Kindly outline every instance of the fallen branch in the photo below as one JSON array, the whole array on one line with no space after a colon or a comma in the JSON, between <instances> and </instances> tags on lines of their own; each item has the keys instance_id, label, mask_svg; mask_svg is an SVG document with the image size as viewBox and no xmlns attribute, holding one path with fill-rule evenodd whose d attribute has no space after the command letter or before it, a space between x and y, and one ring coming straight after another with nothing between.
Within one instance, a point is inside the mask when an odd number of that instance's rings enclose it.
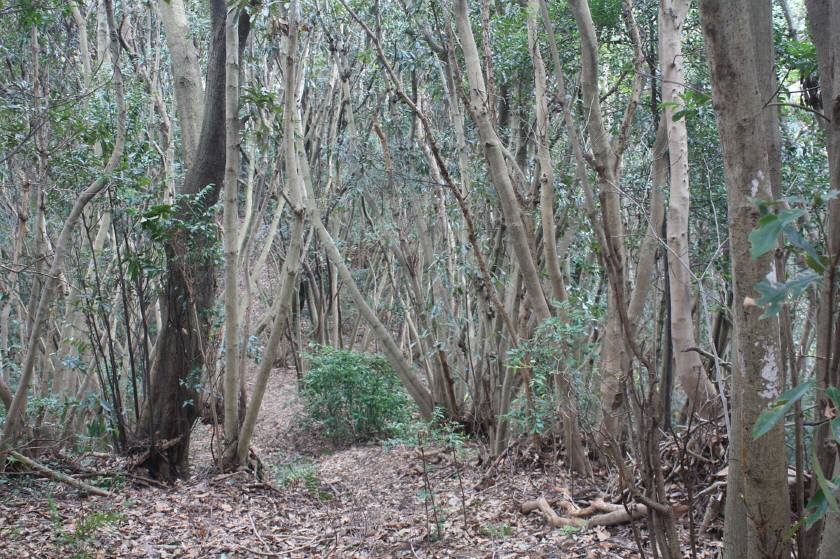
<instances>
[{"instance_id":1,"label":"fallen branch","mask_svg":"<svg viewBox=\"0 0 840 559\"><path fill-rule=\"evenodd\" d=\"M642 504L631 503L626 507L620 504L608 503L598 499L583 509L573 510L574 504L561 503L561 506L571 517L560 517L543 496L535 500L524 502L519 509L525 514L538 510L542 513L549 525L556 528L570 526L583 529L590 526L610 526L622 524L643 518L648 515L648 507ZM672 508L674 514L681 514L689 509L684 505L679 505ZM587 521L584 517L591 516Z\"/></svg>"},{"instance_id":2,"label":"fallen branch","mask_svg":"<svg viewBox=\"0 0 840 559\"><path fill-rule=\"evenodd\" d=\"M111 493L103 489L90 485L72 477L52 469L29 458L15 451L10 451L11 457L30 468L39 472L56 481L64 483L86 493L106 497L112 497Z\"/></svg>"},{"instance_id":3,"label":"fallen branch","mask_svg":"<svg viewBox=\"0 0 840 559\"><path fill-rule=\"evenodd\" d=\"M127 470L131 471L145 464L152 456L152 451L159 453L164 451L176 445L181 440L182 436L180 436L175 438L159 442L152 448L148 449L131 463L127 466Z\"/></svg>"}]
</instances>

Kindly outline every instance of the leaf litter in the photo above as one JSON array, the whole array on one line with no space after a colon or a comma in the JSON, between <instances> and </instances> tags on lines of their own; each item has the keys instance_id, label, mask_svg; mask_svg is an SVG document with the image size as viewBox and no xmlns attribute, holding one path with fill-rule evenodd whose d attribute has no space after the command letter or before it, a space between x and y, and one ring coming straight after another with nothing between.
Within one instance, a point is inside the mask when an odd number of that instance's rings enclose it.
<instances>
[{"instance_id":1,"label":"leaf litter","mask_svg":"<svg viewBox=\"0 0 840 559\"><path fill-rule=\"evenodd\" d=\"M299 425L294 371L283 369L272 374L255 435L254 447L268 471L264 482L249 473L221 474L215 473L210 453L211 427L198 423L193 435L190 478L165 487L141 476L125 474L126 459L99 453L54 457L57 470L71 465L92 484L109 484L114 498L84 496L68 486L33 476L7 476L0 487L0 558L151 558L366 557L629 558L640 556L629 525L581 529L552 529L539 514L522 515L520 503L542 496L548 501L571 501L582 507L603 495L608 479L579 479L568 474L558 453L549 456L528 446L519 447L491 465L481 464L479 445L469 442L455 454L449 449L368 444L332 450L329 443ZM697 557L719 557L721 543L712 536L697 537ZM687 520L679 522L685 551L688 557Z\"/></svg>"}]
</instances>

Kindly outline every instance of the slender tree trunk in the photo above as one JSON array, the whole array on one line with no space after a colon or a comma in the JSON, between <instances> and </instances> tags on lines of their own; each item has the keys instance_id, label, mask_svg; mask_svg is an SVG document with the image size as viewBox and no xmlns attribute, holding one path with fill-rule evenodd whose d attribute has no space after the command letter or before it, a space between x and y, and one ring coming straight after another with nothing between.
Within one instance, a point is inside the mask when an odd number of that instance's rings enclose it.
<instances>
[{"instance_id":1,"label":"slender tree trunk","mask_svg":"<svg viewBox=\"0 0 840 559\"><path fill-rule=\"evenodd\" d=\"M490 104L484 82L480 59L467 12L467 0L455 0L455 11L458 36L461 42L470 89L470 109L477 126L490 176L499 198L499 202L505 215L507 228L514 244L514 252L519 264L526 288L526 296L537 321L541 322L551 317L550 310L543 292L531 246L522 216L520 207L507 168L500 140L493 125L490 109Z\"/></svg>"},{"instance_id":2,"label":"slender tree trunk","mask_svg":"<svg viewBox=\"0 0 840 559\"><path fill-rule=\"evenodd\" d=\"M199 66L198 55L192 41L183 0L159 0L158 4L166 36L166 40L171 59L171 66L174 80L175 96L179 121L185 166L188 170L196 158L203 120L204 104Z\"/></svg>"},{"instance_id":3,"label":"slender tree trunk","mask_svg":"<svg viewBox=\"0 0 840 559\"><path fill-rule=\"evenodd\" d=\"M297 285L304 239L304 212L303 203L306 198L294 136L297 129L299 114L296 92L298 80L297 61L297 40L298 26L297 1L293 0L289 8L288 15L289 28L286 44L286 57L284 75L286 81L284 115L284 139L286 175L289 186L292 221L289 244L281 271L281 284L277 299L278 303L270 337L257 376L251 399L239 434L237 453L238 465L244 465L247 459L249 446L267 384L268 378L277 356L278 350L285 331L295 290Z\"/></svg>"},{"instance_id":4,"label":"slender tree trunk","mask_svg":"<svg viewBox=\"0 0 840 559\"><path fill-rule=\"evenodd\" d=\"M105 7L109 29L109 45L113 62L113 81L118 120L113 149L100 177L93 181L77 198L64 224L54 247L53 259L42 288L26 348L26 354L16 392L9 408L3 434L0 440L0 471L5 467L5 449L14 441L20 430L29 389L34 373L36 356L40 353L40 340L55 293L66 255L70 247L71 237L76 225L88 203L108 185L107 179L121 161L125 139L125 128L126 112L124 101L123 80L119 65L120 46L114 21L113 5L111 0L105 0Z\"/></svg>"},{"instance_id":5,"label":"slender tree trunk","mask_svg":"<svg viewBox=\"0 0 840 559\"><path fill-rule=\"evenodd\" d=\"M236 439L239 428L239 339L240 329L238 292L239 258L238 180L239 170L239 77L237 9L229 9L225 25L225 138L226 146L224 180L224 201L223 230L225 269L224 304L225 308L225 325L224 348L225 354L224 385L224 457L226 462L232 462L236 448Z\"/></svg>"},{"instance_id":6,"label":"slender tree trunk","mask_svg":"<svg viewBox=\"0 0 840 559\"><path fill-rule=\"evenodd\" d=\"M591 144L597 174L598 190L602 205L602 217L600 221L592 212L593 226L609 233L602 240L614 246L615 265L621 278L625 267L624 226L621 214L621 201L616 187L618 183L621 144L614 144L603 122L598 81L598 42L588 2L580 0L571 0L569 5L574 15L581 39L581 91L588 134ZM600 432L603 437L611 438L619 436L619 415L623 407L621 384L625 370L629 369L629 359L618 310L618 299L616 291L624 292L624 284L609 288L607 307L606 334L602 340L601 385L603 415Z\"/></svg>"},{"instance_id":7,"label":"slender tree trunk","mask_svg":"<svg viewBox=\"0 0 840 559\"><path fill-rule=\"evenodd\" d=\"M688 154L688 137L685 118L675 119L674 115L684 105L685 79L683 68L682 30L689 7L689 0L661 0L659 11L659 28L663 102L667 131L671 184L667 219L668 269L670 277L671 333L676 366L677 378L688 398L691 413L698 413L705 418L716 417L720 407L713 384L708 378L698 352L690 350L696 346L692 314L692 276L689 255L689 224L690 202Z\"/></svg>"},{"instance_id":8,"label":"slender tree trunk","mask_svg":"<svg viewBox=\"0 0 840 559\"><path fill-rule=\"evenodd\" d=\"M539 170L541 219L544 255L555 301L565 303L567 299L565 284L557 251L554 203L555 197L555 181L548 136L549 121L546 85L546 73L538 41L537 15L539 11L539 0L530 0L528 8L528 28L529 48L534 69L536 126L535 135ZM561 401L563 421L563 439L568 461L573 470L582 475L591 475L592 470L581 441L573 389L562 369L554 372L558 397ZM562 317L565 313L565 308L558 311Z\"/></svg>"}]
</instances>

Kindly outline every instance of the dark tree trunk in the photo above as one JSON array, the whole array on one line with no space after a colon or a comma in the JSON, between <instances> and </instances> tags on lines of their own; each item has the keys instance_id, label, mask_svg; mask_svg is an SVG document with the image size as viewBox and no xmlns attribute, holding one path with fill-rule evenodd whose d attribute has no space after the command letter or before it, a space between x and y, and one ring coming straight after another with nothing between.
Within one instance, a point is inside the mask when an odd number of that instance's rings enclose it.
<instances>
[{"instance_id":1,"label":"dark tree trunk","mask_svg":"<svg viewBox=\"0 0 840 559\"><path fill-rule=\"evenodd\" d=\"M197 152L179 193L182 197L177 204L175 223L166 242L167 272L165 287L162 297L163 329L160 333L158 357L152 375L151 391L144 412L140 428L153 447L146 464L152 477L169 480L187 475L190 432L199 414L197 386L204 368L216 285L215 248L219 237L207 211L217 202L224 175L225 153L225 31L226 4L224 0L210 0L212 24L210 54L205 91L205 108ZM243 10L239 23L240 51L245 44L250 27L248 15Z\"/></svg>"}]
</instances>

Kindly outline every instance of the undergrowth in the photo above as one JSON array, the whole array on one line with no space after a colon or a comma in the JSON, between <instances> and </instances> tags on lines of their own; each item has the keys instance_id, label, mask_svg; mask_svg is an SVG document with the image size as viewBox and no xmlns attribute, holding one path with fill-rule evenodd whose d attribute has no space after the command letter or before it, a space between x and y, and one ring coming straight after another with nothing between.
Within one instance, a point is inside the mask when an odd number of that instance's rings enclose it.
<instances>
[{"instance_id":1,"label":"undergrowth","mask_svg":"<svg viewBox=\"0 0 840 559\"><path fill-rule=\"evenodd\" d=\"M310 367L303 379L301 392L307 416L320 427L328 438L337 443L363 442L394 435L401 425L409 421L412 415L413 407L398 378L386 360L379 355L362 353L321 346L311 346L310 351L303 356L310 362Z\"/></svg>"}]
</instances>

